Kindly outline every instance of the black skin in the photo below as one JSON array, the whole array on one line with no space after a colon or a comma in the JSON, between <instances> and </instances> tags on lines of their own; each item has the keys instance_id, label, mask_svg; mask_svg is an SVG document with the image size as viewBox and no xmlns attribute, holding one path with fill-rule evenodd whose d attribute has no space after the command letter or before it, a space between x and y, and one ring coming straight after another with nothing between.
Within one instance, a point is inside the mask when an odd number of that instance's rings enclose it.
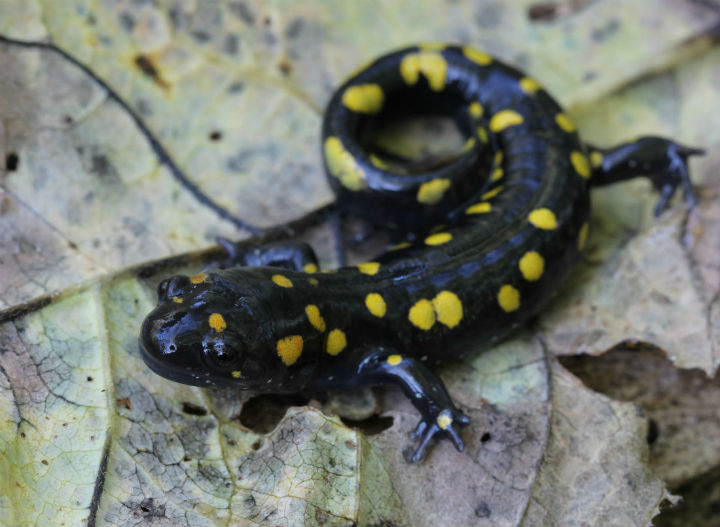
<instances>
[{"instance_id":1,"label":"black skin","mask_svg":"<svg viewBox=\"0 0 720 527\"><path fill-rule=\"evenodd\" d=\"M461 48L450 46L438 52L448 64L445 87L433 90L422 73L412 87L398 74L402 61L419 50L413 47L381 57L338 89L327 106L322 140L337 139L363 175L361 188L346 188L325 157L325 167L339 207L372 223L388 223L413 242L379 256L373 268L344 267L329 273L305 274L306 264L318 264L314 252L306 243L286 242L263 246L220 240L229 257L217 269L196 277L173 276L158 285L158 307L145 318L140 337L142 356L153 371L174 381L201 386L229 386L261 393L334 390L385 384L399 385L422 416L412 436L419 441L410 462L422 461L435 437L448 437L460 452L465 448L460 430L470 421L454 403L441 380L427 367L461 356L469 341L490 347L539 311L580 258L590 210L589 188L647 175L661 194L655 213L660 214L675 191L682 188L689 209L695 204L687 168L687 157L703 153L663 138L646 137L608 149L583 145L575 132L555 122L561 107L543 90L521 90L522 73L495 60L483 65L468 59ZM374 165L362 137L378 116L349 109L341 100L348 87L368 84L380 85L385 97L381 117L433 112L454 116L462 132L476 139L476 145L444 163L398 173ZM449 181L447 190L433 203L418 201L420 185L440 179ZM493 122L485 118L509 109L518 111L523 121L485 135ZM531 251L544 257L544 271L532 279L519 269L519 261ZM569 160L581 152L601 160L590 175ZM437 222L452 240L436 245L424 241ZM539 209L552 211L557 224L539 226L529 219ZM470 213L468 208L479 202L492 204L484 214ZM467 112L472 102L482 103L484 115ZM517 296L502 297L501 290L513 285ZM369 302L372 295L383 296L381 305ZM322 321L312 318L308 310L314 308ZM503 169L497 181L489 176Z\"/></svg>"}]
</instances>

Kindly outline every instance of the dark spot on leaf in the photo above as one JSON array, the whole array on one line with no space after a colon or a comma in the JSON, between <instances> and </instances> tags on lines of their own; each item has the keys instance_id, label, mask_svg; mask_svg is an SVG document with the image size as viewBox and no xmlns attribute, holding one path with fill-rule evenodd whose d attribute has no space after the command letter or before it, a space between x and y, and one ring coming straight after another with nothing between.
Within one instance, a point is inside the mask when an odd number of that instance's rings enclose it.
<instances>
[{"instance_id":1,"label":"dark spot on leaf","mask_svg":"<svg viewBox=\"0 0 720 527\"><path fill-rule=\"evenodd\" d=\"M183 456L183 461L188 462L192 460L192 457L186 454L186 455Z\"/></svg>"},{"instance_id":2,"label":"dark spot on leaf","mask_svg":"<svg viewBox=\"0 0 720 527\"><path fill-rule=\"evenodd\" d=\"M210 37L208 33L204 31L196 30L191 32L192 36L199 42L206 42L208 41Z\"/></svg>"},{"instance_id":3,"label":"dark spot on leaf","mask_svg":"<svg viewBox=\"0 0 720 527\"><path fill-rule=\"evenodd\" d=\"M110 162L106 155L102 154L97 154L92 156L90 163L91 163L89 171L104 180L110 180L119 181L120 179L118 172Z\"/></svg>"},{"instance_id":4,"label":"dark spot on leaf","mask_svg":"<svg viewBox=\"0 0 720 527\"><path fill-rule=\"evenodd\" d=\"M127 13L128 12L124 12L119 15L120 24L124 30L128 32L132 31L135 25L135 21L131 14Z\"/></svg>"},{"instance_id":5,"label":"dark spot on leaf","mask_svg":"<svg viewBox=\"0 0 720 527\"><path fill-rule=\"evenodd\" d=\"M266 17L265 17L263 22L266 27L270 26L272 22L271 18L268 16Z\"/></svg>"},{"instance_id":6,"label":"dark spot on leaf","mask_svg":"<svg viewBox=\"0 0 720 527\"><path fill-rule=\"evenodd\" d=\"M251 25L255 22L255 17L246 4L247 3L240 1L229 3L228 7L230 12L245 22L246 24Z\"/></svg>"},{"instance_id":7,"label":"dark spot on leaf","mask_svg":"<svg viewBox=\"0 0 720 527\"><path fill-rule=\"evenodd\" d=\"M278 65L278 68L283 75L289 75L292 71L293 68L291 63L286 59L282 59Z\"/></svg>"},{"instance_id":8,"label":"dark spot on leaf","mask_svg":"<svg viewBox=\"0 0 720 527\"><path fill-rule=\"evenodd\" d=\"M138 508L142 513L142 514L145 519L165 517L165 512L166 508L164 504L155 505L155 498L146 498L140 503Z\"/></svg>"},{"instance_id":9,"label":"dark spot on leaf","mask_svg":"<svg viewBox=\"0 0 720 527\"><path fill-rule=\"evenodd\" d=\"M243 503L246 507L251 508L256 506L256 502L255 498L252 495L248 495L243 501Z\"/></svg>"},{"instance_id":10,"label":"dark spot on leaf","mask_svg":"<svg viewBox=\"0 0 720 527\"><path fill-rule=\"evenodd\" d=\"M301 33L305 26L305 21L301 18L294 18L290 23L287 28L285 32L287 38L292 39L297 37Z\"/></svg>"},{"instance_id":11,"label":"dark spot on leaf","mask_svg":"<svg viewBox=\"0 0 720 527\"><path fill-rule=\"evenodd\" d=\"M120 398L116 399L116 401L117 405L125 408L129 410L132 410L132 403L130 398L126 397L124 398Z\"/></svg>"},{"instance_id":12,"label":"dark spot on leaf","mask_svg":"<svg viewBox=\"0 0 720 527\"><path fill-rule=\"evenodd\" d=\"M158 72L153 64L149 58L141 54L136 56L135 63L143 73L152 78L156 78L158 76Z\"/></svg>"},{"instance_id":13,"label":"dark spot on leaf","mask_svg":"<svg viewBox=\"0 0 720 527\"><path fill-rule=\"evenodd\" d=\"M620 27L620 23L617 19L613 18L606 22L603 27L597 28L592 31L591 37L594 41L599 42L604 41L618 31Z\"/></svg>"},{"instance_id":14,"label":"dark spot on leaf","mask_svg":"<svg viewBox=\"0 0 720 527\"><path fill-rule=\"evenodd\" d=\"M19 157L17 153L11 152L7 154L6 159L5 167L8 172L12 172L17 170L19 163Z\"/></svg>"},{"instance_id":15,"label":"dark spot on leaf","mask_svg":"<svg viewBox=\"0 0 720 527\"><path fill-rule=\"evenodd\" d=\"M182 402L182 411L185 413L190 415L203 416L207 415L208 411L205 407L201 406L188 402Z\"/></svg>"},{"instance_id":16,"label":"dark spot on leaf","mask_svg":"<svg viewBox=\"0 0 720 527\"><path fill-rule=\"evenodd\" d=\"M342 419L343 423L352 428L358 429L366 436L376 435L392 427L394 420L392 416L382 416L374 415L365 419L357 421L356 420Z\"/></svg>"},{"instance_id":17,"label":"dark spot on leaf","mask_svg":"<svg viewBox=\"0 0 720 527\"><path fill-rule=\"evenodd\" d=\"M560 10L559 5L554 2L542 2L531 5L528 9L528 16L531 21L540 22L551 22L557 17Z\"/></svg>"},{"instance_id":18,"label":"dark spot on leaf","mask_svg":"<svg viewBox=\"0 0 720 527\"><path fill-rule=\"evenodd\" d=\"M225 37L224 44L224 49L227 54L231 55L235 55L238 53L240 42L238 36L234 34L230 34Z\"/></svg>"},{"instance_id":19,"label":"dark spot on leaf","mask_svg":"<svg viewBox=\"0 0 720 527\"><path fill-rule=\"evenodd\" d=\"M212 131L209 135L209 139L212 141L218 141L222 138L222 134L220 131L214 130L216 131Z\"/></svg>"},{"instance_id":20,"label":"dark spot on leaf","mask_svg":"<svg viewBox=\"0 0 720 527\"><path fill-rule=\"evenodd\" d=\"M318 525L323 525L327 522L328 518L328 516L327 512L319 508L315 510L315 519Z\"/></svg>"},{"instance_id":21,"label":"dark spot on leaf","mask_svg":"<svg viewBox=\"0 0 720 527\"><path fill-rule=\"evenodd\" d=\"M78 245L74 242L72 241L68 241L68 247L73 250L77 250L78 249Z\"/></svg>"},{"instance_id":22,"label":"dark spot on leaf","mask_svg":"<svg viewBox=\"0 0 720 527\"><path fill-rule=\"evenodd\" d=\"M285 414L288 408L292 406L303 406L308 403L308 399L298 394L265 394L251 398L244 403L239 418L240 424L259 434L266 434L273 430Z\"/></svg>"},{"instance_id":23,"label":"dark spot on leaf","mask_svg":"<svg viewBox=\"0 0 720 527\"><path fill-rule=\"evenodd\" d=\"M243 82L238 81L231 84L228 88L228 93L233 94L237 94L243 91L245 86Z\"/></svg>"},{"instance_id":24,"label":"dark spot on leaf","mask_svg":"<svg viewBox=\"0 0 720 527\"><path fill-rule=\"evenodd\" d=\"M350 449L354 449L357 448L357 444L354 441L348 440L345 442L345 446Z\"/></svg>"},{"instance_id":25,"label":"dark spot on leaf","mask_svg":"<svg viewBox=\"0 0 720 527\"><path fill-rule=\"evenodd\" d=\"M48 464L49 466L49 462L47 460L43 459L42 461L41 459L41 463L47 466Z\"/></svg>"},{"instance_id":26,"label":"dark spot on leaf","mask_svg":"<svg viewBox=\"0 0 720 527\"><path fill-rule=\"evenodd\" d=\"M262 438L258 438L256 441L255 440L251 446L251 448L254 450L259 450L262 446L264 442Z\"/></svg>"},{"instance_id":27,"label":"dark spot on leaf","mask_svg":"<svg viewBox=\"0 0 720 527\"><path fill-rule=\"evenodd\" d=\"M86 380L89 382L92 382L93 381L93 377L91 376L87 376Z\"/></svg>"},{"instance_id":28,"label":"dark spot on leaf","mask_svg":"<svg viewBox=\"0 0 720 527\"><path fill-rule=\"evenodd\" d=\"M63 123L67 125L71 125L74 121L73 117L69 115L64 115L63 118Z\"/></svg>"},{"instance_id":29,"label":"dark spot on leaf","mask_svg":"<svg viewBox=\"0 0 720 527\"><path fill-rule=\"evenodd\" d=\"M475 507L474 511L475 515L480 518L487 518L491 516L491 511L486 502L481 502Z\"/></svg>"},{"instance_id":30,"label":"dark spot on leaf","mask_svg":"<svg viewBox=\"0 0 720 527\"><path fill-rule=\"evenodd\" d=\"M86 22L90 25L95 25L97 20L94 14L91 13L87 15Z\"/></svg>"},{"instance_id":31,"label":"dark spot on leaf","mask_svg":"<svg viewBox=\"0 0 720 527\"><path fill-rule=\"evenodd\" d=\"M480 441L483 443L488 442L491 438L491 434L487 432L486 432L481 436Z\"/></svg>"},{"instance_id":32,"label":"dark spot on leaf","mask_svg":"<svg viewBox=\"0 0 720 527\"><path fill-rule=\"evenodd\" d=\"M161 78L158 71L152 61L145 55L140 54L136 56L135 61L136 66L146 75L152 79L160 86L163 88L169 88L168 84Z\"/></svg>"},{"instance_id":33,"label":"dark spot on leaf","mask_svg":"<svg viewBox=\"0 0 720 527\"><path fill-rule=\"evenodd\" d=\"M27 435L23 432L20 433L21 438L25 438L26 436Z\"/></svg>"},{"instance_id":34,"label":"dark spot on leaf","mask_svg":"<svg viewBox=\"0 0 720 527\"><path fill-rule=\"evenodd\" d=\"M654 419L650 418L648 423L647 440L648 444L650 445L654 444L657 440L659 436L660 431L659 430L658 422Z\"/></svg>"}]
</instances>

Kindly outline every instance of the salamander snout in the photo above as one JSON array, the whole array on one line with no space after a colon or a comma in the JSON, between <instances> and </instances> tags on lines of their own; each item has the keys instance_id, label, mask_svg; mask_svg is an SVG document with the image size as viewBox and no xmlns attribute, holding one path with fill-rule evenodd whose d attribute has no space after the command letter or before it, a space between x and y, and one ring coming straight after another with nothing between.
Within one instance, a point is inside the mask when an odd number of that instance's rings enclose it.
<instances>
[{"instance_id":1,"label":"salamander snout","mask_svg":"<svg viewBox=\"0 0 720 527\"><path fill-rule=\"evenodd\" d=\"M191 282L189 277L182 275L176 275L163 280L158 284L157 291L158 301L166 301L170 298L179 296L188 290L191 286Z\"/></svg>"}]
</instances>

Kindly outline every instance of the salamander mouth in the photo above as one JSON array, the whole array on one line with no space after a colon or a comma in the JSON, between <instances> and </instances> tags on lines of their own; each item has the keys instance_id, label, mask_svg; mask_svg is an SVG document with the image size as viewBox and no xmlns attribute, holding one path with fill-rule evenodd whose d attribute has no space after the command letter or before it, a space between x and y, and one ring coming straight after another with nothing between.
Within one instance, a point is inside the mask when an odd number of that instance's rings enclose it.
<instances>
[{"instance_id":1,"label":"salamander mouth","mask_svg":"<svg viewBox=\"0 0 720 527\"><path fill-rule=\"evenodd\" d=\"M139 342L139 347L142 358L145 363L154 373L172 381L184 384L202 387L214 387L219 385L210 377L209 373L204 374L200 373L191 367L187 367L186 371L170 366L157 357L155 353L148 349L141 338Z\"/></svg>"}]
</instances>

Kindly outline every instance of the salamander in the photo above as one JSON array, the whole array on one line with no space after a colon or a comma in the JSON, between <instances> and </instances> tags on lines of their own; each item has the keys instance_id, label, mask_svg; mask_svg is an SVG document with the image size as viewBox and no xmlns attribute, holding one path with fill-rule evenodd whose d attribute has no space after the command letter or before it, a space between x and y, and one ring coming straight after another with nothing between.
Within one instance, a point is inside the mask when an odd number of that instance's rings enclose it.
<instances>
[{"instance_id":1,"label":"salamander","mask_svg":"<svg viewBox=\"0 0 720 527\"><path fill-rule=\"evenodd\" d=\"M704 152L660 137L645 137L605 150L582 143L572 120L536 80L484 52L464 46L427 44L395 51L376 59L341 85L328 102L322 125L322 150L325 172L340 209L378 224L389 225L408 237L374 260L321 273L311 247L294 241L263 245L225 242L230 264L191 276L177 275L163 280L157 288L158 304L141 325L141 355L153 371L174 381L201 386L229 386L261 393L334 390L390 383L400 386L422 417L411 437L418 441L410 461L422 460L434 438L449 438L460 452L465 448L460 430L470 422L429 367L457 358L474 343L490 347L537 313L563 283L583 252L589 232L590 188L646 175L661 194L656 211L660 214L677 188L682 187L689 208L695 203L688 174L687 158ZM368 133L383 120L438 114L452 118L467 141L461 152L437 166L412 169L372 148Z\"/></svg>"}]
</instances>

